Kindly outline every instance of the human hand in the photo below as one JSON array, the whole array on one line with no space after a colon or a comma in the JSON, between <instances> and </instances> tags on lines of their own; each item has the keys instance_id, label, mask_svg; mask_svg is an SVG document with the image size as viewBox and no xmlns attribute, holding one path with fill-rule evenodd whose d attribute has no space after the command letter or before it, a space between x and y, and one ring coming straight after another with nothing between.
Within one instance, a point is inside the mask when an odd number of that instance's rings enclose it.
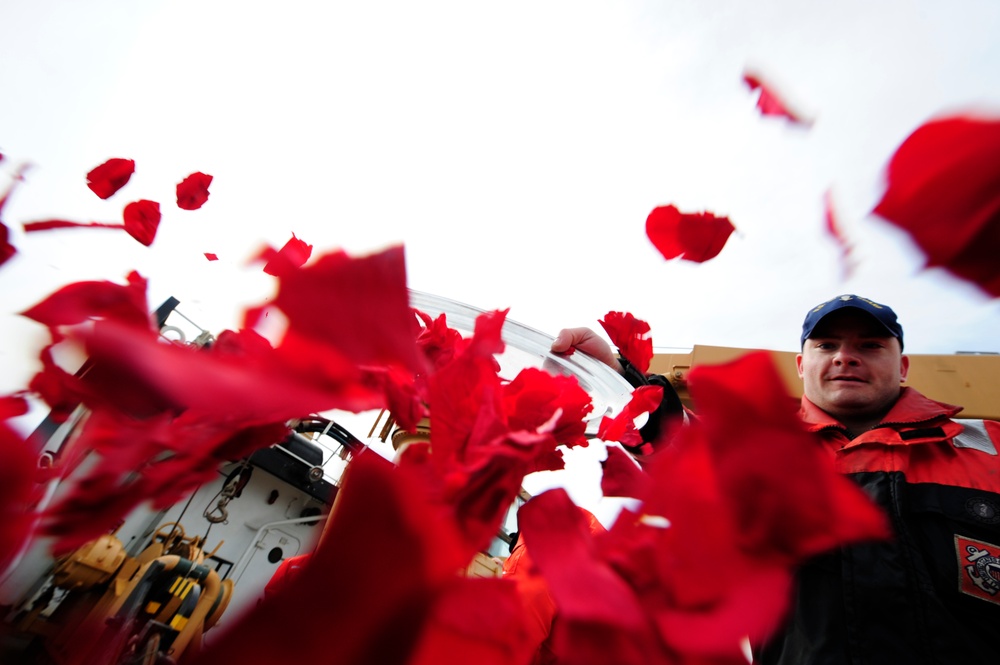
<instances>
[{"instance_id":1,"label":"human hand","mask_svg":"<svg viewBox=\"0 0 1000 665\"><path fill-rule=\"evenodd\" d=\"M561 329L549 348L555 353L568 354L578 350L604 363L619 373L624 370L608 343L593 330L584 327Z\"/></svg>"}]
</instances>

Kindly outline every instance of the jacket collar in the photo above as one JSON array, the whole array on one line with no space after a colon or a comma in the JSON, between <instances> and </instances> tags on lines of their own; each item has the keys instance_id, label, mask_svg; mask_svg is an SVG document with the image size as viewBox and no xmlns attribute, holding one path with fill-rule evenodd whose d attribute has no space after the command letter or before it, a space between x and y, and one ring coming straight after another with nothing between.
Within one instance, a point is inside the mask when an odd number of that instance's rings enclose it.
<instances>
[{"instance_id":1,"label":"jacket collar","mask_svg":"<svg viewBox=\"0 0 1000 665\"><path fill-rule=\"evenodd\" d=\"M918 424L942 417L950 418L960 412L963 407L932 400L910 387L904 387L897 401L883 419L881 423L904 424ZM803 395L799 413L808 430L814 432L828 428L847 429L844 425L808 400Z\"/></svg>"}]
</instances>

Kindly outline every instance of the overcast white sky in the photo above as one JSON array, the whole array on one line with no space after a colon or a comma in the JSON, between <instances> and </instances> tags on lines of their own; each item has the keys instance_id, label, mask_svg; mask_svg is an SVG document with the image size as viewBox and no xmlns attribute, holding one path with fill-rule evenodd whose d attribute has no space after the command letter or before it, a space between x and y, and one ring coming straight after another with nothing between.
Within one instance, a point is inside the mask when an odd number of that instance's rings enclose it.
<instances>
[{"instance_id":1,"label":"overcast white sky","mask_svg":"<svg viewBox=\"0 0 1000 665\"><path fill-rule=\"evenodd\" d=\"M174 294L184 313L214 332L237 325L243 304L260 302L273 288L272 280L244 262L265 242L280 247L293 233L323 251L369 252L400 241L406 246L411 287L487 309L511 307L510 318L553 334L566 325L593 325L609 310L624 310L650 321L658 348L705 344L794 350L805 309L840 292L859 293L894 306L906 328L909 352L1000 351L1000 306L971 288L928 272L902 235L867 215L880 193L882 168L897 145L920 124L938 113L968 108L1000 109L1000 4L992 0L842 0L836 3L789 0L556 1L282 2L179 0L37 0L5 3L0 13L0 181L22 160L35 165L3 214L20 254L0 269L0 390L22 387L44 332L14 314L66 283L83 279L121 280L133 268L149 278L151 306ZM665 204L729 215L738 230L718 258L703 265L664 261L644 237L644 220L653 206ZM141 198L159 200L165 215L153 247L145 248L120 231L76 230L23 235L20 223L49 217L117 222L125 203ZM759 116L740 76L752 66L816 120L810 130ZM822 194L831 187L860 264L853 277L842 281L837 248L823 232ZM97 199L85 186L86 171L113 156L137 160L133 181L108 202ZM173 206L173 185L195 169L215 175L208 204L193 213Z\"/></svg>"}]
</instances>

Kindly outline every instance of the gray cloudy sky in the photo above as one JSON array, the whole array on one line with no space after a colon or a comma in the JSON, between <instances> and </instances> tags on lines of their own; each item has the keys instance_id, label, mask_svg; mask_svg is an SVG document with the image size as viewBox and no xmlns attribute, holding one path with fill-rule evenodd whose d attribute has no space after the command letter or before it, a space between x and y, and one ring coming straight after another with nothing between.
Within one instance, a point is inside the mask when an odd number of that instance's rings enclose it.
<instances>
[{"instance_id":1,"label":"gray cloudy sky","mask_svg":"<svg viewBox=\"0 0 1000 665\"><path fill-rule=\"evenodd\" d=\"M565 325L592 325L612 308L649 320L659 348L704 344L794 350L804 310L834 295L853 291L893 305L906 327L909 352L1000 351L1000 306L965 285L926 271L905 237L867 214L878 198L884 164L902 139L934 114L969 108L1000 108L1000 5L992 0L926 0L573 2L327 2L35 0L5 5L0 22L0 148L4 181L21 160L35 165L3 214L20 254L0 269L0 312L6 343L0 351L4 392L23 386L43 332L14 314L60 286L81 279L121 280L134 268L150 279L150 304L176 295L184 313L213 331L237 325L242 306L269 296L274 283L244 261L264 243L281 246L293 233L323 251L367 252L404 242L411 287L487 309L511 307L510 318L552 334ZM720 256L702 265L664 261L644 237L644 221L651 208L666 203L730 216L738 230ZM123 205L141 197L160 201L165 214L154 246L145 248L121 232L84 230L23 235L20 223L46 217L118 222ZM808 130L758 115L740 77L747 66L762 73L816 121ZM114 198L101 202L85 186L85 172L111 156L136 159L137 174ZM823 232L822 195L830 187L860 264L851 279L842 280L837 248ZM215 175L208 204L193 213L173 207L173 186L195 169Z\"/></svg>"}]
</instances>

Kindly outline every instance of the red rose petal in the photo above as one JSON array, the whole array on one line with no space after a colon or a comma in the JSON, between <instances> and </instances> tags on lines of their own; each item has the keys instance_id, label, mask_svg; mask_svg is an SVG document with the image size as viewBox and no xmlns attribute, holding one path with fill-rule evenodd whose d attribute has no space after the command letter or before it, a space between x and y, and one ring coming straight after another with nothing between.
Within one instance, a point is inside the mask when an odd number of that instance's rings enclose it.
<instances>
[{"instance_id":1,"label":"red rose petal","mask_svg":"<svg viewBox=\"0 0 1000 665\"><path fill-rule=\"evenodd\" d=\"M216 261L218 260L218 256L216 254L212 253L207 253L207 251L204 255L208 261Z\"/></svg>"},{"instance_id":2,"label":"red rose petal","mask_svg":"<svg viewBox=\"0 0 1000 665\"><path fill-rule=\"evenodd\" d=\"M680 258L699 263L713 258L719 254L735 228L727 217L717 217L711 213L682 213L673 205L656 207L646 219L646 233L650 240L666 259Z\"/></svg>"},{"instance_id":3,"label":"red rose petal","mask_svg":"<svg viewBox=\"0 0 1000 665\"><path fill-rule=\"evenodd\" d=\"M108 199L128 182L135 170L135 164L134 160L118 158L112 158L91 170L87 175L87 185L100 199Z\"/></svg>"},{"instance_id":4,"label":"red rose petal","mask_svg":"<svg viewBox=\"0 0 1000 665\"><path fill-rule=\"evenodd\" d=\"M200 172L196 172L189 175L176 186L176 200L179 208L187 210L196 210L203 206L208 199L209 195L208 189L214 177Z\"/></svg>"},{"instance_id":5,"label":"red rose petal","mask_svg":"<svg viewBox=\"0 0 1000 665\"><path fill-rule=\"evenodd\" d=\"M760 92L756 105L762 115L782 117L794 123L809 126L811 122L789 108L788 104L766 83L757 74L745 73L743 77L744 83L753 91L759 90Z\"/></svg>"},{"instance_id":6,"label":"red rose petal","mask_svg":"<svg viewBox=\"0 0 1000 665\"><path fill-rule=\"evenodd\" d=\"M131 203L126 206L123 213L125 230L140 243L146 246L150 246L154 240L161 217L159 203L148 200L140 200Z\"/></svg>"},{"instance_id":7,"label":"red rose petal","mask_svg":"<svg viewBox=\"0 0 1000 665\"><path fill-rule=\"evenodd\" d=\"M635 317L630 313L611 311L606 314L603 320L599 321L614 345L618 348L619 354L635 367L639 371L643 373L647 372L653 355L653 343L649 335L650 327L648 323Z\"/></svg>"},{"instance_id":8,"label":"red rose petal","mask_svg":"<svg viewBox=\"0 0 1000 665\"><path fill-rule=\"evenodd\" d=\"M272 250L261 254L262 258L268 258L263 270L267 274L279 277L299 268L310 258L313 247L298 238L293 234L291 239L276 253Z\"/></svg>"},{"instance_id":9,"label":"red rose petal","mask_svg":"<svg viewBox=\"0 0 1000 665\"><path fill-rule=\"evenodd\" d=\"M926 255L928 266L941 266L958 276L976 284L993 297L1000 296L1000 264L996 260L1000 247L1000 120L974 117L955 116L938 119L921 126L899 146L888 165L886 191L874 211L909 234Z\"/></svg>"},{"instance_id":10,"label":"red rose petal","mask_svg":"<svg viewBox=\"0 0 1000 665\"><path fill-rule=\"evenodd\" d=\"M828 190L824 197L824 211L825 229L839 246L843 279L848 279L853 271L852 253L853 248L844 233L836 215L833 203L832 192Z\"/></svg>"},{"instance_id":11,"label":"red rose petal","mask_svg":"<svg viewBox=\"0 0 1000 665\"><path fill-rule=\"evenodd\" d=\"M86 223L55 219L23 223L24 232L34 232L51 230L65 228L97 228L124 229L127 227L123 224L92 222Z\"/></svg>"},{"instance_id":12,"label":"red rose petal","mask_svg":"<svg viewBox=\"0 0 1000 665\"><path fill-rule=\"evenodd\" d=\"M648 491L650 482L649 476L637 465L631 455L618 446L608 445L607 450L607 458L602 463L603 471L601 485L603 495L610 497L629 497L639 499L643 499Z\"/></svg>"}]
</instances>

